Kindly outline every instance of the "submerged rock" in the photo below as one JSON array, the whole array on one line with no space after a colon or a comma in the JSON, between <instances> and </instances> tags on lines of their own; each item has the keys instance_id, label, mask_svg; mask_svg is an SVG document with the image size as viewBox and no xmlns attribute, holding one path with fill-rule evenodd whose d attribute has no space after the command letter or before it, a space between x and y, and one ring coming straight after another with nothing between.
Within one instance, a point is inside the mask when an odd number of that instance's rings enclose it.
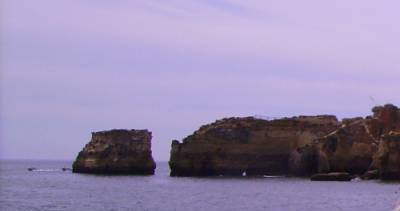
<instances>
[{"instance_id":1,"label":"submerged rock","mask_svg":"<svg viewBox=\"0 0 400 211\"><path fill-rule=\"evenodd\" d=\"M366 180L380 179L379 178L379 171L377 170L370 170L366 172L361 176L361 179Z\"/></svg>"},{"instance_id":2,"label":"submerged rock","mask_svg":"<svg viewBox=\"0 0 400 211\"><path fill-rule=\"evenodd\" d=\"M302 165L301 158L298 162L293 159L289 165L289 155L299 148L310 144L315 140L337 129L339 124L335 116L301 116L299 117L287 118L269 121L252 117L240 118L230 118L219 120L211 124L203 126L193 134L184 139L181 144L176 140L172 142L171 155L169 163L171 170L171 176L201 176L224 175L234 175L241 176L245 171L247 176L256 175L281 175L290 173L290 167L294 171L303 171L297 167Z\"/></svg>"},{"instance_id":3,"label":"submerged rock","mask_svg":"<svg viewBox=\"0 0 400 211\"><path fill-rule=\"evenodd\" d=\"M353 179L354 177L349 174L350 173L344 172L332 172L330 173L318 174L312 175L310 179L313 181L349 181Z\"/></svg>"},{"instance_id":4,"label":"submerged rock","mask_svg":"<svg viewBox=\"0 0 400 211\"><path fill-rule=\"evenodd\" d=\"M91 140L78 155L73 165L72 171L76 173L112 174L153 174L156 167L156 165L152 157L151 144L151 133L147 130L109 130L111 131L93 132Z\"/></svg>"}]
</instances>

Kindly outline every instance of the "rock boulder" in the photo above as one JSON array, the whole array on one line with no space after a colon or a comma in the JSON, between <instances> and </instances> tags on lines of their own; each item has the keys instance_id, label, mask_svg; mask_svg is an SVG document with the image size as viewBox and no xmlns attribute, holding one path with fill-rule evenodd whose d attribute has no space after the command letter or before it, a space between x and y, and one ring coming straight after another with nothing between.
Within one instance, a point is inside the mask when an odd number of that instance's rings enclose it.
<instances>
[{"instance_id":1,"label":"rock boulder","mask_svg":"<svg viewBox=\"0 0 400 211\"><path fill-rule=\"evenodd\" d=\"M346 172L330 172L332 173L328 173L318 174L312 175L310 179L313 181L349 181L354 178L348 173Z\"/></svg>"}]
</instances>

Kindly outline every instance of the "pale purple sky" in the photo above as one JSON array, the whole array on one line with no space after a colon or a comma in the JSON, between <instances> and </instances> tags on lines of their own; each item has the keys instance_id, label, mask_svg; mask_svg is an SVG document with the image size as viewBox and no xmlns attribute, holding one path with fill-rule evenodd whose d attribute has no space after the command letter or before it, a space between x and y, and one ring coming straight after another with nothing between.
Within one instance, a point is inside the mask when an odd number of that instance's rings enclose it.
<instances>
[{"instance_id":1,"label":"pale purple sky","mask_svg":"<svg viewBox=\"0 0 400 211\"><path fill-rule=\"evenodd\" d=\"M333 1L306 0L302 1L228 0L187 0L105 1L1 0L0 5L0 73L0 104L0 158L47 159L63 159L72 160L90 139L90 132L118 128L138 129L147 128L153 132L153 155L156 160L168 160L171 140L184 138L202 125L223 117L261 115L275 117L321 114L336 114L339 118L370 115L371 106L390 102L400 106L400 48L399 1L371 1L367 0Z\"/></svg>"}]
</instances>

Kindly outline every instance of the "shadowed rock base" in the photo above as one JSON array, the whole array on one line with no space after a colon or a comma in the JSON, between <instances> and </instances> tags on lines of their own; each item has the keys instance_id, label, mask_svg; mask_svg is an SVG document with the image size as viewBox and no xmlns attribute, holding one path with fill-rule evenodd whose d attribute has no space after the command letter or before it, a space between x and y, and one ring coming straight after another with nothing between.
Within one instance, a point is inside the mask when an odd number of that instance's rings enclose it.
<instances>
[{"instance_id":1,"label":"shadowed rock base","mask_svg":"<svg viewBox=\"0 0 400 211\"><path fill-rule=\"evenodd\" d=\"M129 167L125 168L111 168L107 167L97 168L88 168L82 167L84 168L77 167L73 169L74 174L75 173L80 173L99 174L107 174L126 175L153 175L155 171L153 170L155 169L141 168L133 168Z\"/></svg>"},{"instance_id":2,"label":"shadowed rock base","mask_svg":"<svg viewBox=\"0 0 400 211\"><path fill-rule=\"evenodd\" d=\"M361 176L361 179L366 180L380 179L379 178L379 171L377 170L371 170L369 171L368 171Z\"/></svg>"},{"instance_id":3,"label":"shadowed rock base","mask_svg":"<svg viewBox=\"0 0 400 211\"><path fill-rule=\"evenodd\" d=\"M310 177L312 178L309 178L313 181L349 181L353 178L349 173L345 172L331 172L333 173L321 174L316 174Z\"/></svg>"}]
</instances>

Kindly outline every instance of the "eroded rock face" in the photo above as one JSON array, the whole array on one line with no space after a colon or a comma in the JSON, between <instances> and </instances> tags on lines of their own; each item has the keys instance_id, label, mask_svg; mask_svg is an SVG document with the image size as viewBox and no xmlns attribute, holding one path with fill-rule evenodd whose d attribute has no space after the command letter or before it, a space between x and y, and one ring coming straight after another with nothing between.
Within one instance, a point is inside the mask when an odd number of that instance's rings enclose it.
<instances>
[{"instance_id":1,"label":"eroded rock face","mask_svg":"<svg viewBox=\"0 0 400 211\"><path fill-rule=\"evenodd\" d=\"M378 152L375 157L375 161L377 165L380 176L381 179L386 180L400 180L400 132L391 132L386 135L382 136L382 139L380 143Z\"/></svg>"},{"instance_id":2,"label":"eroded rock face","mask_svg":"<svg viewBox=\"0 0 400 211\"><path fill-rule=\"evenodd\" d=\"M373 113L373 115L374 116L366 118L369 120L367 122L370 133L372 134L375 139L380 140L381 136L387 134L391 131L400 131L400 109L397 107L391 104L386 104L388 105L381 106L377 106L372 109Z\"/></svg>"},{"instance_id":3,"label":"eroded rock face","mask_svg":"<svg viewBox=\"0 0 400 211\"><path fill-rule=\"evenodd\" d=\"M250 117L244 118L231 118L219 120L211 124L203 126L192 135L184 139L182 144L174 140L172 144L171 156L169 164L171 169L171 176L200 176L223 175L242 175L243 171L248 175L269 175L286 174L290 171L289 164L289 155L299 148L312 144L313 140L320 138L338 128L339 124L335 116L301 116L300 117L279 119L270 121ZM295 172L297 165L291 165Z\"/></svg>"},{"instance_id":4,"label":"eroded rock face","mask_svg":"<svg viewBox=\"0 0 400 211\"><path fill-rule=\"evenodd\" d=\"M336 172L347 172L353 174L362 174L368 170L372 162L372 159L378 148L378 143L368 131L366 120L357 118L352 121L348 121L343 124L341 128L317 141L317 146L313 148L317 149L317 168L319 173Z\"/></svg>"},{"instance_id":5,"label":"eroded rock face","mask_svg":"<svg viewBox=\"0 0 400 211\"><path fill-rule=\"evenodd\" d=\"M381 161L382 153L378 153L378 145L382 145L381 137L388 134L389 130L400 130L400 111L396 106L390 105L386 105L373 108L374 115L366 118L356 117L358 118L344 119L341 123L341 127L335 131L317 140L311 145L297 150L298 154L291 155L293 157L302 158L303 163L298 167L307 173L311 170L317 169L317 173L340 172L347 172L351 174L356 174L360 175L364 174L364 178L376 178L375 174L371 174L376 170L381 168ZM380 146L380 151L384 150Z\"/></svg>"},{"instance_id":6,"label":"eroded rock face","mask_svg":"<svg viewBox=\"0 0 400 211\"><path fill-rule=\"evenodd\" d=\"M297 149L290 155L289 162L292 171L290 173L295 176L306 176L318 173L341 172L347 172L353 174L362 174L370 167L373 157L377 150L378 142L369 132L367 120L358 116L357 118L345 119L343 120L337 130L327 134L321 138L317 139L311 144Z\"/></svg>"},{"instance_id":7,"label":"eroded rock face","mask_svg":"<svg viewBox=\"0 0 400 211\"><path fill-rule=\"evenodd\" d=\"M400 164L399 155L400 151L398 137L400 130L400 109L393 105L388 105L374 107L372 116L344 119L339 123L334 116L303 116L291 118L286 118L269 121L250 117L246 118L232 118L220 120L208 125L203 126L192 135L184 139L182 144L173 140L171 152L170 165L172 176L241 175L245 172L249 175L274 175L281 174L297 176L310 176L314 174L328 174L334 172L343 172L352 175L360 175L366 179L373 179L379 177L383 179L399 179Z\"/></svg>"},{"instance_id":8,"label":"eroded rock face","mask_svg":"<svg viewBox=\"0 0 400 211\"><path fill-rule=\"evenodd\" d=\"M154 172L156 165L152 157L151 146L151 132L144 130L109 130L111 131L93 132L91 140L78 155L73 165L73 172L80 173L111 174L154 174Z\"/></svg>"}]
</instances>

